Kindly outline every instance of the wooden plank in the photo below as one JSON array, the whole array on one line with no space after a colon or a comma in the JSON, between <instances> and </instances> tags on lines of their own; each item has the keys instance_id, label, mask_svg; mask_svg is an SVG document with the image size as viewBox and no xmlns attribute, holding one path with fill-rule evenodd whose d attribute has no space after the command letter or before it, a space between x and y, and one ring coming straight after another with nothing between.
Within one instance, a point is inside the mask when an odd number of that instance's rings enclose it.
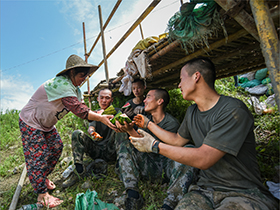
<instances>
[{"instance_id":1,"label":"wooden plank","mask_svg":"<svg viewBox=\"0 0 280 210\"><path fill-rule=\"evenodd\" d=\"M255 25L255 22L252 16L251 16L243 9L241 9L233 18L245 29L258 41L259 41L259 38L257 29ZM228 11L234 7L238 6L238 5L242 4L242 2L241 0L237 1L231 0L215 0L215 2L221 6L225 11Z\"/></svg>"}]
</instances>

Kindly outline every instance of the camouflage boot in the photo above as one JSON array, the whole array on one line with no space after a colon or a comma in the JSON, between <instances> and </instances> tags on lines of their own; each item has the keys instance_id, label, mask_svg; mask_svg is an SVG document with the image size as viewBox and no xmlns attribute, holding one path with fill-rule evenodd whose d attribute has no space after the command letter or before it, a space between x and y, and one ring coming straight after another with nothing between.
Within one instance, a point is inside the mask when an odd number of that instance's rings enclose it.
<instances>
[{"instance_id":1,"label":"camouflage boot","mask_svg":"<svg viewBox=\"0 0 280 210\"><path fill-rule=\"evenodd\" d=\"M125 209L128 210L139 210L143 207L144 203L144 201L141 195L140 194L138 199L130 197L127 197L125 201Z\"/></svg>"},{"instance_id":2,"label":"camouflage boot","mask_svg":"<svg viewBox=\"0 0 280 210\"><path fill-rule=\"evenodd\" d=\"M72 186L79 181L79 180L84 178L86 174L86 171L84 166L84 169L82 173L78 173L76 170L76 169L72 172L68 179L63 182L62 185L63 188L71 187Z\"/></svg>"}]
</instances>

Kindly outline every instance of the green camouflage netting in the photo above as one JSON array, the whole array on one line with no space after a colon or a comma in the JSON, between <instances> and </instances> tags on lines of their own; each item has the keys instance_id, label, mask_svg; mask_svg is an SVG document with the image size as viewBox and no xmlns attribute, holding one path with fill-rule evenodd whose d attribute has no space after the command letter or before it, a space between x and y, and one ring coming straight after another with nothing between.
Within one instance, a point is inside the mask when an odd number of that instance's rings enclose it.
<instances>
[{"instance_id":1,"label":"green camouflage netting","mask_svg":"<svg viewBox=\"0 0 280 210\"><path fill-rule=\"evenodd\" d=\"M194 51L194 47L200 47L205 46L209 47L208 42L208 38L214 35L217 35L218 30L223 29L225 37L227 35L222 18L221 18L217 8L218 6L214 0L192 0L188 3L185 3L181 6L180 11L176 13L171 17L169 21L167 30L169 34L169 38L179 40L184 48L188 54L190 50ZM198 5L201 4L198 8L194 7Z\"/></svg>"}]
</instances>

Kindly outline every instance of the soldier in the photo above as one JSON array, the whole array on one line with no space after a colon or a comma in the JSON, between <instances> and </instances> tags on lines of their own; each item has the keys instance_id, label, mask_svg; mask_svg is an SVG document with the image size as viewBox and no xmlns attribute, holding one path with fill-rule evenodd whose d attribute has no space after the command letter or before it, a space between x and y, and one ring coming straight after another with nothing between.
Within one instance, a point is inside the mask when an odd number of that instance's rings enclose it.
<instances>
[{"instance_id":1,"label":"soldier","mask_svg":"<svg viewBox=\"0 0 280 210\"><path fill-rule=\"evenodd\" d=\"M85 152L89 156L94 160L98 159L102 159L108 162L116 161L116 153L114 141L115 135L117 133L106 125L97 121L93 121L89 123L88 132L89 136L80 130L75 130L72 135L72 151L74 159L75 170L66 181L64 181L62 185L64 188L69 187L75 184L79 179L79 177L85 177L86 171L83 161L83 156ZM113 94L111 90L107 89L104 89L99 91L97 100L99 104L100 108L96 113L101 113L112 104L113 100ZM103 139L97 137L98 133ZM115 108L116 112L120 109Z\"/></svg>"},{"instance_id":2,"label":"soldier","mask_svg":"<svg viewBox=\"0 0 280 210\"><path fill-rule=\"evenodd\" d=\"M178 202L186 192L189 185L192 181L193 175L193 168L180 164L165 157L159 154L157 150L154 150L153 153L146 153L137 151L129 141L127 138L119 138L116 142L117 152L117 172L119 173L120 177L124 184L127 194L125 201L125 206L127 210L135 210L140 209L143 205L143 199L138 188L138 182L141 177L144 180L150 180L153 182L164 181L171 182L167 192L167 196L161 209L167 209L174 208ZM164 111L165 108L169 102L169 95L167 91L163 89L154 89L149 91L145 100L144 99L145 107L145 112L150 114L147 119L159 127L175 133L179 127L179 123L177 119ZM116 124L120 131L126 132L131 136L139 137L139 135L133 127L133 123L122 125L116 121ZM147 128L145 130L156 138ZM164 177L161 176L164 172Z\"/></svg>"},{"instance_id":3,"label":"soldier","mask_svg":"<svg viewBox=\"0 0 280 210\"><path fill-rule=\"evenodd\" d=\"M256 157L254 129L254 118L246 106L242 101L231 97L220 95L215 91L215 82L216 76L215 67L209 58L200 57L190 60L182 67L180 77L181 81L179 87L185 100L193 101L196 103L188 108L184 119L177 133L172 133L159 128L142 115L135 117L139 127L145 127L152 131L162 141L158 141L153 137L147 133L141 131L143 137L139 138L131 137L131 141L136 148L140 151L153 152L152 147L157 147L159 153L171 159L190 166L200 169L197 182L192 184L189 189L177 206L176 210L220 209L273 210L279 209L276 200L262 183ZM195 148L187 148L181 147L190 141L195 142Z\"/></svg>"},{"instance_id":4,"label":"soldier","mask_svg":"<svg viewBox=\"0 0 280 210\"><path fill-rule=\"evenodd\" d=\"M145 114L144 111L144 98L145 100L144 92L146 88L145 83L143 80L136 78L132 83L132 91L135 97L129 100L125 103L124 107L128 106L128 107L124 109L123 113L124 113L129 117L132 119L137 114ZM136 126L135 128L137 128Z\"/></svg>"}]
</instances>

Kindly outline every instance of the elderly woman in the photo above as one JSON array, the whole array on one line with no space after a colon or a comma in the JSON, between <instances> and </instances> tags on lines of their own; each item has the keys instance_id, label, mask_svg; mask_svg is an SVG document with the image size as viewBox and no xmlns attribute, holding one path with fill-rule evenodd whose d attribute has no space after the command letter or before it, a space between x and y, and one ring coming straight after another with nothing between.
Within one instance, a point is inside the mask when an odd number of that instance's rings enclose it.
<instances>
[{"instance_id":1,"label":"elderly woman","mask_svg":"<svg viewBox=\"0 0 280 210\"><path fill-rule=\"evenodd\" d=\"M64 201L49 194L47 190L51 190L55 188L55 184L46 177L53 171L62 153L63 145L62 141L55 127L56 122L61 119L70 111L80 118L90 120L99 121L105 124L109 127L115 130L116 128L109 120L114 116L106 115L100 115L90 110L85 104L81 102L81 92L79 87L89 74L93 73L98 67L87 63L83 59L76 55L71 55L66 62L66 69L58 73L55 78L49 80L40 86L19 114L19 125L22 137L22 141L28 176L34 190L38 195L37 201L51 208L60 204Z\"/></svg>"}]
</instances>

